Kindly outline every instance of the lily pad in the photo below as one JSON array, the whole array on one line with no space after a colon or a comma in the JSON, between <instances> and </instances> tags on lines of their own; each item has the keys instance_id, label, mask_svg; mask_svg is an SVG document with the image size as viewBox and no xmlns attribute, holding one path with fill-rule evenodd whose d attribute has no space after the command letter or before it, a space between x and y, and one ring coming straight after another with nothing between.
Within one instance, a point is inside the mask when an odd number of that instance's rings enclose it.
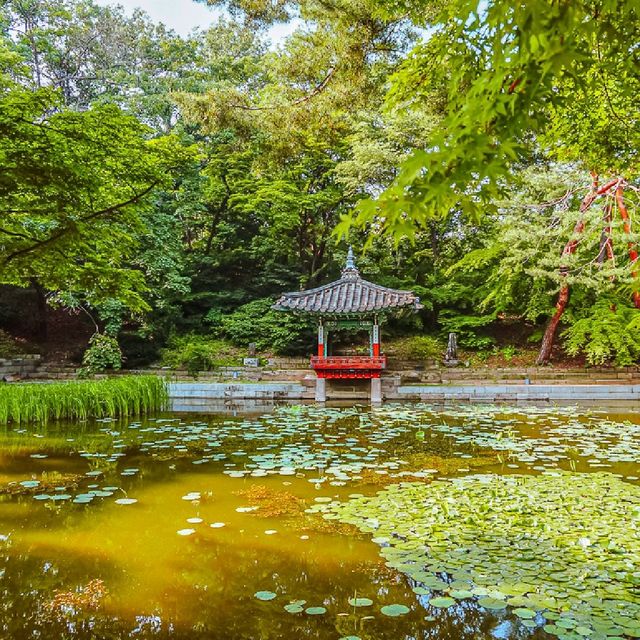
<instances>
[{"instance_id":1,"label":"lily pad","mask_svg":"<svg viewBox=\"0 0 640 640\"><path fill-rule=\"evenodd\" d=\"M262 601L269 601L275 599L277 596L277 594L271 591L259 591L254 594L255 598Z\"/></svg>"},{"instance_id":2,"label":"lily pad","mask_svg":"<svg viewBox=\"0 0 640 640\"><path fill-rule=\"evenodd\" d=\"M373 600L363 597L358 597L354 598L350 598L348 601L351 606L357 607L361 607L370 606L373 604Z\"/></svg>"},{"instance_id":3,"label":"lily pad","mask_svg":"<svg viewBox=\"0 0 640 640\"><path fill-rule=\"evenodd\" d=\"M327 611L325 607L319 606L315 606L317 607L310 607L304 610L309 615L321 615L325 613Z\"/></svg>"},{"instance_id":4,"label":"lily pad","mask_svg":"<svg viewBox=\"0 0 640 640\"><path fill-rule=\"evenodd\" d=\"M298 613L302 613L304 610L304 606L300 604L295 603L291 603L284 606L284 610L292 614Z\"/></svg>"},{"instance_id":5,"label":"lily pad","mask_svg":"<svg viewBox=\"0 0 640 640\"><path fill-rule=\"evenodd\" d=\"M429 602L430 605L439 608L447 608L455 604L456 600L451 597L435 597L437 598L432 598Z\"/></svg>"},{"instance_id":6,"label":"lily pad","mask_svg":"<svg viewBox=\"0 0 640 640\"><path fill-rule=\"evenodd\" d=\"M383 615L391 617L396 617L400 616L405 615L410 612L410 608L404 605L398 604L384 605L380 610Z\"/></svg>"},{"instance_id":7,"label":"lily pad","mask_svg":"<svg viewBox=\"0 0 640 640\"><path fill-rule=\"evenodd\" d=\"M482 607L486 609L493 610L499 610L507 608L507 601L499 599L490 597L485 597L478 600L478 604Z\"/></svg>"}]
</instances>

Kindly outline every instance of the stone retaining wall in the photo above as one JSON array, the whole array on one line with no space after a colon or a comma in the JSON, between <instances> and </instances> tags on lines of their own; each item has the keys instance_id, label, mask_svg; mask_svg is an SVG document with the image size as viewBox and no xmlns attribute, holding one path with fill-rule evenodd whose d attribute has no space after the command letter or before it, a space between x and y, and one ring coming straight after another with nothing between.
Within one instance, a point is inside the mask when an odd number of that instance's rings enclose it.
<instances>
[{"instance_id":1,"label":"stone retaining wall","mask_svg":"<svg viewBox=\"0 0 640 640\"><path fill-rule=\"evenodd\" d=\"M413 400L446 401L450 400L507 401L529 400L544 401L566 400L595 401L637 401L640 397L640 367L621 368L557 369L549 367L507 368L452 368L432 366L422 366L418 363L395 362L396 368L385 370L382 380L382 395L388 401ZM316 374L308 368L308 360L301 358L276 359L279 366L249 367L225 367L201 373L196 377L185 371L172 371L162 368L122 371L117 374L155 373L169 379L176 406L195 407L214 401L228 402L233 399L252 400L259 402L309 400L314 398ZM12 360L10 374L37 379L70 379L76 376L73 368L44 365L37 370L39 362L37 358L29 358L18 364ZM369 402L371 385L366 381L332 380L328 382L327 400L347 400Z\"/></svg>"},{"instance_id":2,"label":"stone retaining wall","mask_svg":"<svg viewBox=\"0 0 640 640\"><path fill-rule=\"evenodd\" d=\"M640 385L493 385L404 385L384 384L383 389L384 399L388 401L421 401L436 402L459 401L493 402L508 401L566 402L576 401L609 404L617 402L640 402ZM261 401L277 401L314 400L314 390L312 386L293 383L228 384L224 383L189 383L179 382L168 385L173 411L205 411L212 401L254 400ZM369 387L365 384L354 384L349 381L333 381L327 391L328 401L351 400L367 402L369 398Z\"/></svg>"},{"instance_id":3,"label":"stone retaining wall","mask_svg":"<svg viewBox=\"0 0 640 640\"><path fill-rule=\"evenodd\" d=\"M40 365L40 355L35 354L33 355L26 355L18 358L6 359L0 359L0 379L9 379L15 377L20 378L25 377L29 377L36 373Z\"/></svg>"},{"instance_id":4,"label":"stone retaining wall","mask_svg":"<svg viewBox=\"0 0 640 640\"><path fill-rule=\"evenodd\" d=\"M408 385L399 386L394 398L399 399L444 402L452 400L463 401L543 401L547 402L560 401L587 401L607 404L613 401L640 402L640 384L532 385L513 385L436 385L432 386Z\"/></svg>"}]
</instances>

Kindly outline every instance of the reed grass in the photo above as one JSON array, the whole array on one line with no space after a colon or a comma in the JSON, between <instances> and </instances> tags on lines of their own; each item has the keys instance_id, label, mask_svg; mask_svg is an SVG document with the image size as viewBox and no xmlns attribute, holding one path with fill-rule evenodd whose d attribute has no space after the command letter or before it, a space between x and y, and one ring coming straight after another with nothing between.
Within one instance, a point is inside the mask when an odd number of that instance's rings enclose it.
<instances>
[{"instance_id":1,"label":"reed grass","mask_svg":"<svg viewBox=\"0 0 640 640\"><path fill-rule=\"evenodd\" d=\"M166 383L162 378L151 375L127 376L97 380L89 380L52 383L24 383L0 385L0 425L32 423L46 424L50 421L61 420L85 420L91 418L122 417L145 414L163 409L167 405L168 395Z\"/></svg>"}]
</instances>

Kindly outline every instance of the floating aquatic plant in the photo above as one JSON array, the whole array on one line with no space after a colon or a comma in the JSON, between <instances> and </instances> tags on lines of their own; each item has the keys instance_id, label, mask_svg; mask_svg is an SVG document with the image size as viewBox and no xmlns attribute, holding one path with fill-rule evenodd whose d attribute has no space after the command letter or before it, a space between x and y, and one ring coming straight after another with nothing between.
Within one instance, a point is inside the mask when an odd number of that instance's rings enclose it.
<instances>
[{"instance_id":1,"label":"floating aquatic plant","mask_svg":"<svg viewBox=\"0 0 640 640\"><path fill-rule=\"evenodd\" d=\"M309 615L323 615L328 610L324 607L320 606L316 606L314 607L310 607L304 610Z\"/></svg>"},{"instance_id":2,"label":"floating aquatic plant","mask_svg":"<svg viewBox=\"0 0 640 640\"><path fill-rule=\"evenodd\" d=\"M253 511L255 515L264 518L271 518L292 515L301 515L305 508L305 504L303 500L288 492L269 488L263 485L251 485L249 488L234 492L234 494L248 499L252 504L258 503Z\"/></svg>"},{"instance_id":3,"label":"floating aquatic plant","mask_svg":"<svg viewBox=\"0 0 640 640\"><path fill-rule=\"evenodd\" d=\"M374 603L371 599L364 597L354 597L349 599L349 604L354 607L363 607L370 606Z\"/></svg>"},{"instance_id":4,"label":"floating aquatic plant","mask_svg":"<svg viewBox=\"0 0 640 640\"><path fill-rule=\"evenodd\" d=\"M390 617L396 617L406 615L411 610L406 605L396 604L392 604L381 607L380 611L384 615Z\"/></svg>"},{"instance_id":5,"label":"floating aquatic plant","mask_svg":"<svg viewBox=\"0 0 640 640\"><path fill-rule=\"evenodd\" d=\"M57 590L54 594L52 599L45 604L43 612L45 616L58 621L67 621L74 618L79 618L89 612L96 611L100 606L108 592L102 580L94 579L87 584L82 586L75 590L71 591L67 591Z\"/></svg>"},{"instance_id":6,"label":"floating aquatic plant","mask_svg":"<svg viewBox=\"0 0 640 640\"><path fill-rule=\"evenodd\" d=\"M330 519L336 517L376 536L389 566L398 569L431 591L449 593L429 600L431 605L438 608L453 606L457 599L474 598L481 608L499 611L509 607L529 627L538 614L549 621L544 630L563 638L576 635L565 631L573 628L577 636L612 637L623 636L640 637L640 488L606 473L577 474L558 472L535 476L476 475L426 484L410 483L391 486L374 496L356 498L344 503L321 504L314 507Z\"/></svg>"}]
</instances>

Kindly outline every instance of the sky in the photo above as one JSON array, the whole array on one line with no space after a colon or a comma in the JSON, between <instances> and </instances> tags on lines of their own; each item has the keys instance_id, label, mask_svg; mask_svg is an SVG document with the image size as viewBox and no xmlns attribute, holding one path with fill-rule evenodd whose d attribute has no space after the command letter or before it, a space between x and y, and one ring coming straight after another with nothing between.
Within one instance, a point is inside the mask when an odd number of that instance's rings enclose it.
<instances>
[{"instance_id":1,"label":"sky","mask_svg":"<svg viewBox=\"0 0 640 640\"><path fill-rule=\"evenodd\" d=\"M104 6L113 5L122 5L129 14L136 8L142 8L154 22L161 22L182 35L187 35L194 27L207 28L221 14L221 10L188 0L96 0L97 4ZM269 31L270 39L276 44L295 28L291 25L277 25Z\"/></svg>"}]
</instances>

